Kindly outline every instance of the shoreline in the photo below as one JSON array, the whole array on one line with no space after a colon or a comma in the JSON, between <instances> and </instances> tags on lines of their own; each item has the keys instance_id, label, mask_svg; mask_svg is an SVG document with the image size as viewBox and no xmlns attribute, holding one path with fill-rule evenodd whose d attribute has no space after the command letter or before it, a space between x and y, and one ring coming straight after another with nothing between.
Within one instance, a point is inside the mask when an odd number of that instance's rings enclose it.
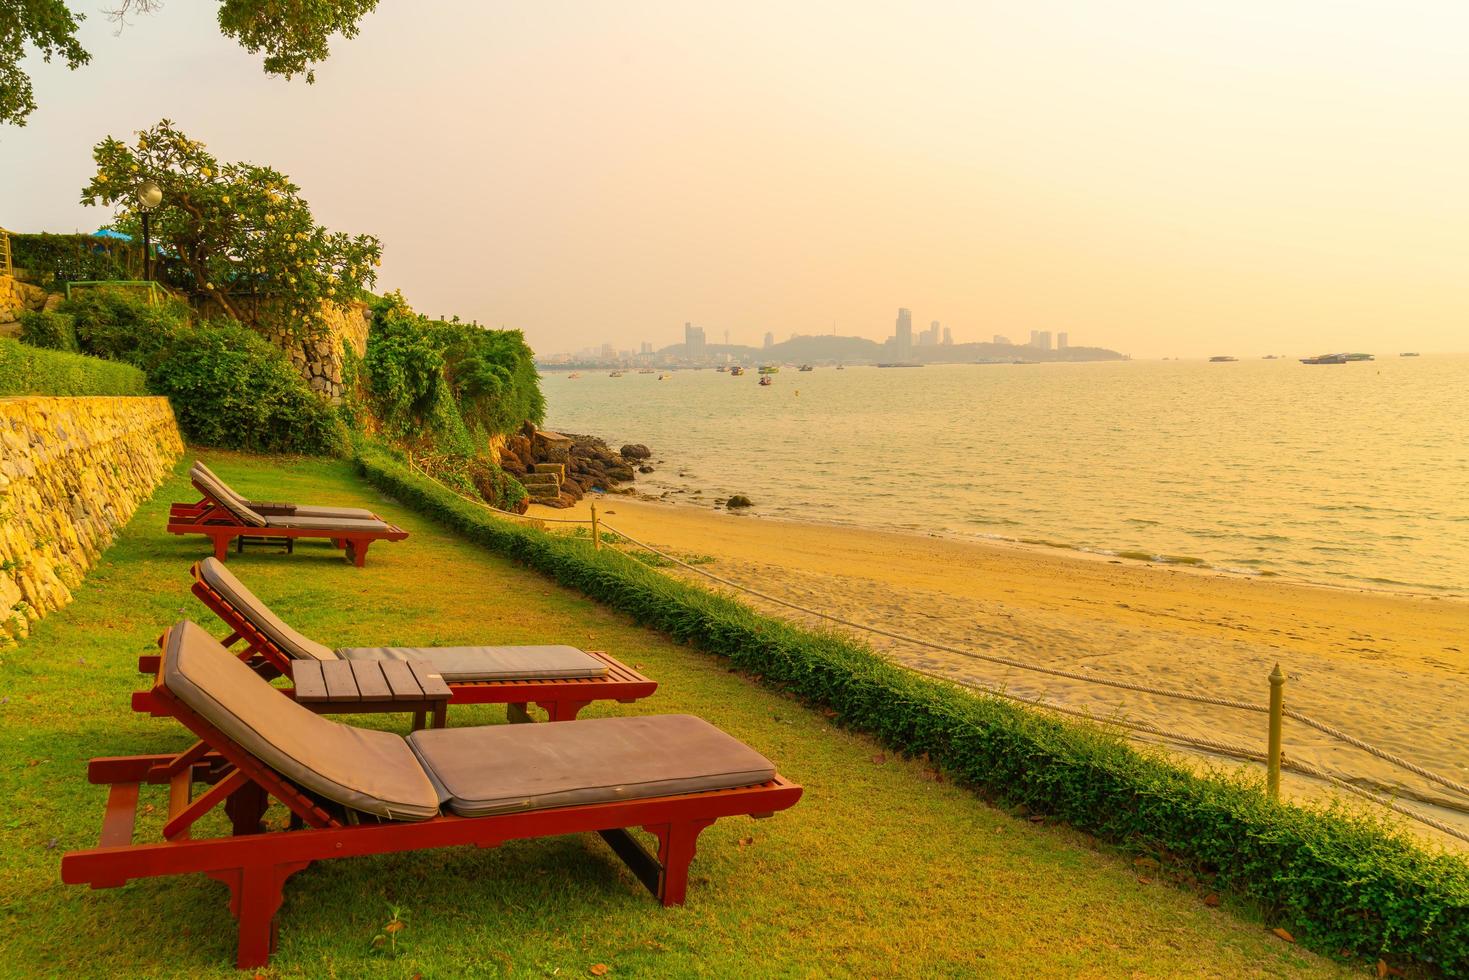
<instances>
[{"instance_id":1,"label":"shoreline","mask_svg":"<svg viewBox=\"0 0 1469 980\"><path fill-rule=\"evenodd\" d=\"M1397 585L1365 582L1352 583L1308 578L1270 570L1262 571L1212 564L1206 560L1189 556L1156 555L1146 559L1135 557L1131 551L1114 551L992 534L967 533L945 529L927 530L899 525L875 525L837 519L823 519L807 516L766 515L753 508L749 513L737 513L721 507L646 493L632 483L605 492L600 498L611 506L616 500L629 499L656 506L676 508L723 518L779 523L946 540L981 548L992 547L1036 554L1071 558L1082 561L1099 561L1135 567L1289 585L1297 587L1462 603L1469 605L1469 593L1450 587ZM573 510L585 516L585 501ZM540 507L550 516L552 509Z\"/></svg>"},{"instance_id":2,"label":"shoreline","mask_svg":"<svg viewBox=\"0 0 1469 980\"><path fill-rule=\"evenodd\" d=\"M605 523L680 558L709 557L706 571L831 615L986 655L1139 684L1262 703L1268 698L1268 674L1278 662L1287 672L1289 705L1448 777L1469 780L1469 733L1458 707L1469 692L1469 604L1459 599L1241 575L1193 566L1151 564L1025 544L751 515L614 493L595 497ZM1264 749L1265 716L1034 673L840 626L893 661L973 686L997 688L1105 718L1120 715L1200 738L1217 738ZM1373 791L1395 793L1441 821L1469 831L1469 806L1436 785L1296 723L1286 723L1286 754ZM831 622L744 594L735 596L760 611L812 628L833 629ZM1129 735L1198 763L1234 765L1233 761L1148 736ZM1287 772L1284 785L1292 798L1320 799L1325 785ZM567 511L533 507L528 517L587 518L585 500ZM729 589L675 565L662 570L720 593ZM1436 840L1451 840L1413 823Z\"/></svg>"}]
</instances>

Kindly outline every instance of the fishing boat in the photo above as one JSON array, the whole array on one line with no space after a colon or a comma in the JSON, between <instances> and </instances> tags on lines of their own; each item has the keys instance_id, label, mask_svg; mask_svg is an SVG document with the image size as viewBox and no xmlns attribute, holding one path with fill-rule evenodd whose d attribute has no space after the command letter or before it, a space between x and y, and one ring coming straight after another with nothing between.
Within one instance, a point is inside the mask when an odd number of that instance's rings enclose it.
<instances>
[{"instance_id":1,"label":"fishing boat","mask_svg":"<svg viewBox=\"0 0 1469 980\"><path fill-rule=\"evenodd\" d=\"M735 365L737 366L731 366L728 372L730 376L738 377L745 373L745 368L742 366Z\"/></svg>"},{"instance_id":2,"label":"fishing boat","mask_svg":"<svg viewBox=\"0 0 1469 980\"><path fill-rule=\"evenodd\" d=\"M612 378L620 378L624 376L624 372L615 370L611 372L607 375Z\"/></svg>"},{"instance_id":3,"label":"fishing boat","mask_svg":"<svg viewBox=\"0 0 1469 980\"><path fill-rule=\"evenodd\" d=\"M762 376L761 376L758 382L759 386L769 386L773 384L773 379L767 374Z\"/></svg>"},{"instance_id":4,"label":"fishing boat","mask_svg":"<svg viewBox=\"0 0 1469 980\"><path fill-rule=\"evenodd\" d=\"M1209 360L1214 363L1232 362L1236 362L1238 358L1226 355L1212 356Z\"/></svg>"},{"instance_id":5,"label":"fishing boat","mask_svg":"<svg viewBox=\"0 0 1469 980\"><path fill-rule=\"evenodd\" d=\"M1404 352L1399 355L1401 357L1418 357L1421 355L1417 352Z\"/></svg>"},{"instance_id":6,"label":"fishing boat","mask_svg":"<svg viewBox=\"0 0 1469 980\"><path fill-rule=\"evenodd\" d=\"M639 374L652 374L657 373L651 368L643 368L638 371Z\"/></svg>"},{"instance_id":7,"label":"fishing boat","mask_svg":"<svg viewBox=\"0 0 1469 980\"><path fill-rule=\"evenodd\" d=\"M1299 359L1302 364L1345 364L1349 358L1344 354L1323 354L1317 356Z\"/></svg>"},{"instance_id":8,"label":"fishing boat","mask_svg":"<svg viewBox=\"0 0 1469 980\"><path fill-rule=\"evenodd\" d=\"M804 364L798 367L798 372L810 372L814 371L814 367L809 364Z\"/></svg>"},{"instance_id":9,"label":"fishing boat","mask_svg":"<svg viewBox=\"0 0 1469 980\"><path fill-rule=\"evenodd\" d=\"M835 369L839 371L843 370L845 369L844 365L840 364L838 364Z\"/></svg>"},{"instance_id":10,"label":"fishing boat","mask_svg":"<svg viewBox=\"0 0 1469 980\"><path fill-rule=\"evenodd\" d=\"M1375 360L1374 355L1365 353L1349 353L1344 355L1345 359L1350 362L1361 361L1371 361Z\"/></svg>"},{"instance_id":11,"label":"fishing boat","mask_svg":"<svg viewBox=\"0 0 1469 980\"><path fill-rule=\"evenodd\" d=\"M924 365L916 362L893 362L891 363L881 363L877 364L877 368L918 368Z\"/></svg>"},{"instance_id":12,"label":"fishing boat","mask_svg":"<svg viewBox=\"0 0 1469 980\"><path fill-rule=\"evenodd\" d=\"M571 372L568 376L568 380L579 379L581 376L579 372Z\"/></svg>"},{"instance_id":13,"label":"fishing boat","mask_svg":"<svg viewBox=\"0 0 1469 980\"><path fill-rule=\"evenodd\" d=\"M778 373L780 369L778 365L762 365L758 367L758 373L762 375L768 375Z\"/></svg>"}]
</instances>

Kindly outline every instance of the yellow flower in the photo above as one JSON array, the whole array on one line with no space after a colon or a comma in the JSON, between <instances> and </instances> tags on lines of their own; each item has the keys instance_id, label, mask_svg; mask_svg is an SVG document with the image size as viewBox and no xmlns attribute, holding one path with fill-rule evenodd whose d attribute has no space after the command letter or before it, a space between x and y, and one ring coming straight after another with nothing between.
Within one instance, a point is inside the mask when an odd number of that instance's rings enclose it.
<instances>
[{"instance_id":1,"label":"yellow flower","mask_svg":"<svg viewBox=\"0 0 1469 980\"><path fill-rule=\"evenodd\" d=\"M106 183L108 179L106 175L99 173L96 178L98 183Z\"/></svg>"},{"instance_id":2,"label":"yellow flower","mask_svg":"<svg viewBox=\"0 0 1469 980\"><path fill-rule=\"evenodd\" d=\"M211 175L211 171L208 167L200 168L200 175L205 178L209 178Z\"/></svg>"},{"instance_id":3,"label":"yellow flower","mask_svg":"<svg viewBox=\"0 0 1469 980\"><path fill-rule=\"evenodd\" d=\"M222 203L228 207L231 203L231 199L229 195L223 195L222 198Z\"/></svg>"}]
</instances>

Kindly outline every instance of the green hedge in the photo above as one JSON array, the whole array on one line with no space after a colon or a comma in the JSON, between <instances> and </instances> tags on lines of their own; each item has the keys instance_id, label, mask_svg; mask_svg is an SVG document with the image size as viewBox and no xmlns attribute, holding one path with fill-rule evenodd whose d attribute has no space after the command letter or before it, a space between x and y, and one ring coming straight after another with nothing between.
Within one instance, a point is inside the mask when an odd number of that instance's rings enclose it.
<instances>
[{"instance_id":1,"label":"green hedge","mask_svg":"<svg viewBox=\"0 0 1469 980\"><path fill-rule=\"evenodd\" d=\"M32 347L9 338L0 338L0 396L20 395L87 396L139 396L149 394L143 372L131 366L66 352Z\"/></svg>"},{"instance_id":2,"label":"green hedge","mask_svg":"<svg viewBox=\"0 0 1469 980\"><path fill-rule=\"evenodd\" d=\"M1269 800L1257 778L1194 774L1097 726L1066 721L919 675L886 662L865 645L839 635L814 633L754 612L741 604L660 574L611 549L593 551L589 541L552 535L493 516L417 475L378 446L364 444L356 462L370 482L477 543L510 557L682 641L728 658L734 666L811 703L831 708L843 724L872 735L894 750L927 757L959 781L1107 840L1186 863L1192 872L1261 904L1272 920L1287 923L1298 939L1322 951L1429 964L1449 975L1469 975L1469 864L1456 856L1432 852L1373 816L1338 806L1316 810Z\"/></svg>"}]
</instances>

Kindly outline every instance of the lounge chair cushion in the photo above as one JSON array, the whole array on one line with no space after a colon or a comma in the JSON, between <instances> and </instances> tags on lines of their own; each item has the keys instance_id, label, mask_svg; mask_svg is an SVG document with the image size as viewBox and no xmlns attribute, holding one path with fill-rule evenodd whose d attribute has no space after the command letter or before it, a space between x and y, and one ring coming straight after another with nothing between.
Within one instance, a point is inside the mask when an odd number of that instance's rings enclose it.
<instances>
[{"instance_id":1,"label":"lounge chair cushion","mask_svg":"<svg viewBox=\"0 0 1469 980\"><path fill-rule=\"evenodd\" d=\"M296 515L268 515L263 518L266 527L277 528L292 528L348 532L369 531L378 532L387 530L388 525L381 520L301 516L299 510Z\"/></svg>"},{"instance_id":2,"label":"lounge chair cushion","mask_svg":"<svg viewBox=\"0 0 1469 980\"><path fill-rule=\"evenodd\" d=\"M771 779L776 771L768 759L703 720L686 714L589 719L536 725L508 725L420 730L409 736L409 743L447 795L452 812L468 817L716 790L759 784Z\"/></svg>"},{"instance_id":3,"label":"lounge chair cushion","mask_svg":"<svg viewBox=\"0 0 1469 980\"><path fill-rule=\"evenodd\" d=\"M560 645L528 646L404 647L347 648L336 651L338 657L349 660L387 660L414 661L428 665L448 683L482 681L605 677L608 668L604 662L575 647Z\"/></svg>"},{"instance_id":4,"label":"lounge chair cushion","mask_svg":"<svg viewBox=\"0 0 1469 980\"><path fill-rule=\"evenodd\" d=\"M266 519L252 509L239 498L226 486L197 462L191 470L191 479L199 490L216 501L242 523L248 526L257 527L267 527Z\"/></svg>"},{"instance_id":5,"label":"lounge chair cushion","mask_svg":"<svg viewBox=\"0 0 1469 980\"><path fill-rule=\"evenodd\" d=\"M246 751L300 787L355 810L397 820L424 820L439 814L439 793L405 740L397 734L340 724L318 715L282 695L199 626L183 620L169 631L163 663L164 685L198 715Z\"/></svg>"},{"instance_id":6,"label":"lounge chair cushion","mask_svg":"<svg viewBox=\"0 0 1469 980\"><path fill-rule=\"evenodd\" d=\"M362 508L301 506L283 502L252 501L244 498L200 461L195 461L191 472L196 475L201 474L223 493L230 498L230 502L257 513L264 517L269 512L282 512L279 516L342 518L364 520L378 520L373 512Z\"/></svg>"},{"instance_id":7,"label":"lounge chair cushion","mask_svg":"<svg viewBox=\"0 0 1469 980\"><path fill-rule=\"evenodd\" d=\"M222 597L254 626L263 633L279 648L293 659L330 661L338 659L337 655L329 648L302 635L278 617L228 570L226 565L211 556L200 563L200 576L207 585Z\"/></svg>"},{"instance_id":8,"label":"lounge chair cushion","mask_svg":"<svg viewBox=\"0 0 1469 980\"><path fill-rule=\"evenodd\" d=\"M287 512L280 515L301 518L331 518L375 521L379 520L372 511L360 508L301 506L289 504L263 504L251 501L250 506L258 511L268 512L273 510Z\"/></svg>"}]
</instances>

